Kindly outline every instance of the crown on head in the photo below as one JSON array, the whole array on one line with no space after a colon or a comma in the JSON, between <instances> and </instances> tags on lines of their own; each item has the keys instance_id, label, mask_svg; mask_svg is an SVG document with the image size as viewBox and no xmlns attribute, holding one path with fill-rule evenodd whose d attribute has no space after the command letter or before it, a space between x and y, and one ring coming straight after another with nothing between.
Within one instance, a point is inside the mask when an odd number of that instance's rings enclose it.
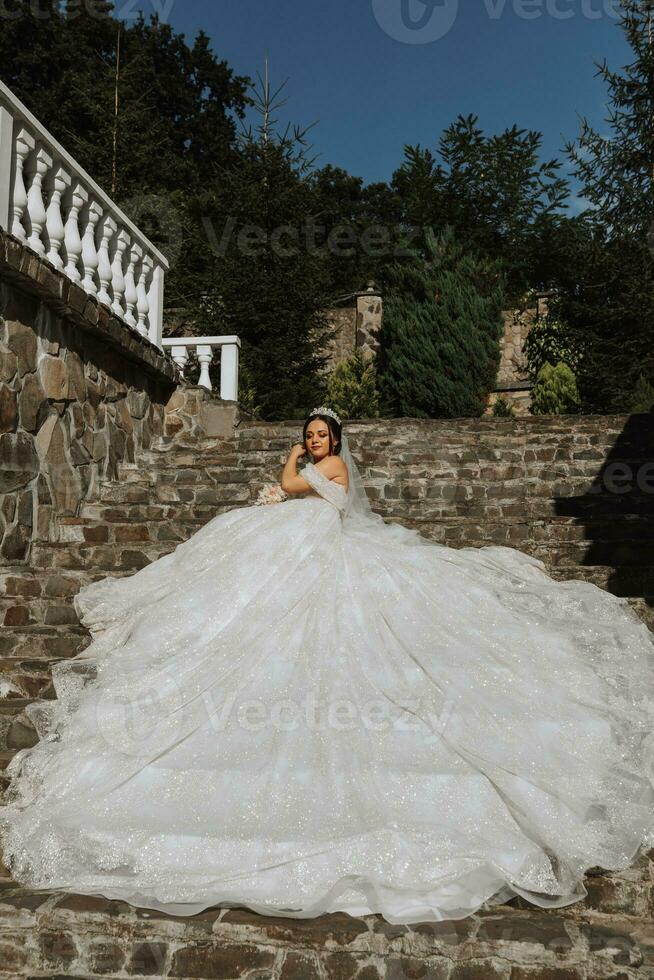
<instances>
[{"instance_id":1,"label":"crown on head","mask_svg":"<svg viewBox=\"0 0 654 980\"><path fill-rule=\"evenodd\" d=\"M325 406L321 406L313 409L310 414L312 416L327 416L333 418L341 426L341 420L337 414L331 409Z\"/></svg>"}]
</instances>

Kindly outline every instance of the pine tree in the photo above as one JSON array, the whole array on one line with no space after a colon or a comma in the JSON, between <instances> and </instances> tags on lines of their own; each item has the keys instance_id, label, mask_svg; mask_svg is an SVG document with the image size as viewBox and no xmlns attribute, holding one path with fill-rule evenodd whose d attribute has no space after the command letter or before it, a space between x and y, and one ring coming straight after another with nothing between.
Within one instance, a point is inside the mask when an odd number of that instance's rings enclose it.
<instances>
[{"instance_id":1,"label":"pine tree","mask_svg":"<svg viewBox=\"0 0 654 980\"><path fill-rule=\"evenodd\" d=\"M558 174L561 164L557 160L539 161L543 134L533 130L527 132L515 126L488 137L478 125L478 116L472 115L458 117L440 136L437 155L419 145L405 147L405 160L393 177L393 188L401 206L403 224L414 229L452 227L464 248L504 261L507 293L514 297L536 282L543 267L543 242L555 249L560 225L565 222L559 212L569 193L567 181Z\"/></svg>"},{"instance_id":2,"label":"pine tree","mask_svg":"<svg viewBox=\"0 0 654 980\"><path fill-rule=\"evenodd\" d=\"M654 49L652 0L620 0L620 25L635 58L619 72L611 71L605 61L598 65L598 72L608 87L610 136L597 134L584 119L578 144L569 143L566 147L590 207L579 217L585 226L584 235L569 254L571 276L562 271L560 297L554 309L569 326L571 339L584 351L578 379L585 410L628 411L632 391L641 372L654 377L654 258L652 254L652 220L654 213Z\"/></svg>"},{"instance_id":3,"label":"pine tree","mask_svg":"<svg viewBox=\"0 0 654 980\"><path fill-rule=\"evenodd\" d=\"M549 414L561 415L573 413L578 410L580 400L574 373L567 364L560 362L554 366L547 361L539 371L533 391L531 411L534 415Z\"/></svg>"},{"instance_id":4,"label":"pine tree","mask_svg":"<svg viewBox=\"0 0 654 980\"><path fill-rule=\"evenodd\" d=\"M639 377L633 392L632 401L629 407L629 411L634 414L639 413L649 413L654 412L654 387L642 373Z\"/></svg>"},{"instance_id":5,"label":"pine tree","mask_svg":"<svg viewBox=\"0 0 654 980\"><path fill-rule=\"evenodd\" d=\"M379 416L379 394L376 387L376 372L373 364L365 360L360 348L356 348L350 358L335 367L329 377L327 387L327 402L341 418L359 419L364 418L375 418Z\"/></svg>"},{"instance_id":6,"label":"pine tree","mask_svg":"<svg viewBox=\"0 0 654 980\"><path fill-rule=\"evenodd\" d=\"M426 260L419 256L390 267L384 284L385 312L380 338L381 347L379 381L384 413L412 417L474 417L483 414L487 396L495 381L499 362L499 345L503 330L503 280L497 263L465 252L454 240L451 230L447 230L436 241L433 254Z\"/></svg>"},{"instance_id":7,"label":"pine tree","mask_svg":"<svg viewBox=\"0 0 654 980\"><path fill-rule=\"evenodd\" d=\"M205 293L205 312L200 325L200 333L238 334L242 341L241 357L263 419L301 417L323 398L328 326L324 311L329 305L329 269L323 253L307 247L302 232L313 216L314 198L307 176L313 167L305 130L298 127L278 128L275 114L284 103L280 98L281 87L272 93L267 76L252 91L252 101L261 121L256 126L245 128L239 138L239 166L221 169L210 193L202 202L197 226L201 231L200 245L208 234L215 256L209 276L200 268L196 288Z\"/></svg>"}]
</instances>

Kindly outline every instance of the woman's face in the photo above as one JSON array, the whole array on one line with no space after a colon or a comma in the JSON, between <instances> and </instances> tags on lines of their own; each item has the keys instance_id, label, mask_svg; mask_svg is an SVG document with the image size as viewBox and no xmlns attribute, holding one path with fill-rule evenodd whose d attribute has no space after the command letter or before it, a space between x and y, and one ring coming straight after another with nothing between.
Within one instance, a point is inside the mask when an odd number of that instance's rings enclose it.
<instances>
[{"instance_id":1,"label":"woman's face","mask_svg":"<svg viewBox=\"0 0 654 980\"><path fill-rule=\"evenodd\" d=\"M327 423L318 419L311 422L306 430L305 443L307 449L315 460L319 460L324 458L329 455L329 429Z\"/></svg>"}]
</instances>

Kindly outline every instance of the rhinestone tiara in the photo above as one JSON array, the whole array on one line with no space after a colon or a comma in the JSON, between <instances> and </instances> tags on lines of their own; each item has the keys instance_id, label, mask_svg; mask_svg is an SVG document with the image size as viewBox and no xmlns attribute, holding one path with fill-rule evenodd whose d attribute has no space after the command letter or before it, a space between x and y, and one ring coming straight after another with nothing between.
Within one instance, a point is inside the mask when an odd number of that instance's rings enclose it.
<instances>
[{"instance_id":1,"label":"rhinestone tiara","mask_svg":"<svg viewBox=\"0 0 654 980\"><path fill-rule=\"evenodd\" d=\"M337 414L331 409L325 406L321 406L313 409L310 414L312 416L327 416L333 418L341 426L341 420Z\"/></svg>"}]
</instances>

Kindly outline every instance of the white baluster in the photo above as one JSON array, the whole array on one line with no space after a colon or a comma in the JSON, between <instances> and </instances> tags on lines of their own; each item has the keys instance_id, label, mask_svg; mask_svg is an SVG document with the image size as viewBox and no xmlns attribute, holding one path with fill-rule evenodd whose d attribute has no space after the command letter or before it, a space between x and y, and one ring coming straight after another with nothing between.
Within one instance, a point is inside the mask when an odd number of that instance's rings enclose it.
<instances>
[{"instance_id":1,"label":"white baluster","mask_svg":"<svg viewBox=\"0 0 654 980\"><path fill-rule=\"evenodd\" d=\"M27 244L38 254L44 257L46 250L42 239L42 235L47 219L47 214L43 198L43 182L46 174L52 167L54 158L41 146L33 157L33 167L32 178L27 197L27 207L31 228L31 232Z\"/></svg>"},{"instance_id":2,"label":"white baluster","mask_svg":"<svg viewBox=\"0 0 654 980\"><path fill-rule=\"evenodd\" d=\"M125 230L121 230L116 241L116 250L112 266L112 286L114 298L111 308L115 315L124 318L123 298L125 293L126 285L124 270L124 264L125 252L131 241L131 237Z\"/></svg>"},{"instance_id":3,"label":"white baluster","mask_svg":"<svg viewBox=\"0 0 654 980\"><path fill-rule=\"evenodd\" d=\"M65 227L64 239L67 258L65 273L74 283L81 283L79 264L82 252L82 242L79 227L79 216L81 210L88 200L88 192L81 183L75 183L69 195L70 207Z\"/></svg>"},{"instance_id":4,"label":"white baluster","mask_svg":"<svg viewBox=\"0 0 654 980\"><path fill-rule=\"evenodd\" d=\"M175 363L179 368L181 376L184 377L184 373L189 357L187 347L182 345L177 345L172 347L171 348L171 356Z\"/></svg>"},{"instance_id":5,"label":"white baluster","mask_svg":"<svg viewBox=\"0 0 654 980\"><path fill-rule=\"evenodd\" d=\"M62 197L66 190L71 184L72 180L71 176L63 167L59 167L53 174L53 190L47 210L46 221L46 227L49 246L46 258L56 269L61 270L65 267L61 257L60 252L64 244L65 228L62 215Z\"/></svg>"},{"instance_id":6,"label":"white baluster","mask_svg":"<svg viewBox=\"0 0 654 980\"><path fill-rule=\"evenodd\" d=\"M133 244L130 250L129 262L125 277L125 303L126 309L124 317L127 324L133 328L137 328L137 320L135 314L138 299L138 295L135 276L136 268L143 257L143 250L138 244Z\"/></svg>"},{"instance_id":7,"label":"white baluster","mask_svg":"<svg viewBox=\"0 0 654 980\"><path fill-rule=\"evenodd\" d=\"M99 264L99 260L96 239L97 225L104 212L98 201L92 200L87 210L85 231L82 242L82 262L84 270L84 288L87 293L93 296L97 296L98 288L96 281L96 275Z\"/></svg>"},{"instance_id":8,"label":"white baluster","mask_svg":"<svg viewBox=\"0 0 654 980\"><path fill-rule=\"evenodd\" d=\"M224 344L221 348L221 384L220 397L225 400L238 401L239 346L239 343Z\"/></svg>"},{"instance_id":9,"label":"white baluster","mask_svg":"<svg viewBox=\"0 0 654 980\"><path fill-rule=\"evenodd\" d=\"M201 368L201 372L198 385L206 388L211 392L212 386L209 371L212 359L212 348L208 345L199 345L196 349L198 360Z\"/></svg>"},{"instance_id":10,"label":"white baluster","mask_svg":"<svg viewBox=\"0 0 654 980\"><path fill-rule=\"evenodd\" d=\"M110 307L112 302L111 297L108 291L112 281L112 266L109 254L109 243L117 231L117 222L108 214L104 219L101 226L101 242L98 253L99 266L98 267L98 274L100 282L100 289L98 293L98 301Z\"/></svg>"},{"instance_id":11,"label":"white baluster","mask_svg":"<svg viewBox=\"0 0 654 980\"><path fill-rule=\"evenodd\" d=\"M137 287L138 301L137 300L138 322L138 332L147 337L149 332L148 327L148 316L150 309L148 297L148 285L154 269L154 261L150 256L145 255L141 264L141 269Z\"/></svg>"},{"instance_id":12,"label":"white baluster","mask_svg":"<svg viewBox=\"0 0 654 980\"><path fill-rule=\"evenodd\" d=\"M28 199L24 178L26 160L35 147L35 140L27 130L23 128L19 132L16 139L16 165L12 203L13 218L12 225L12 234L23 243L27 243L27 232L24 223Z\"/></svg>"}]
</instances>

